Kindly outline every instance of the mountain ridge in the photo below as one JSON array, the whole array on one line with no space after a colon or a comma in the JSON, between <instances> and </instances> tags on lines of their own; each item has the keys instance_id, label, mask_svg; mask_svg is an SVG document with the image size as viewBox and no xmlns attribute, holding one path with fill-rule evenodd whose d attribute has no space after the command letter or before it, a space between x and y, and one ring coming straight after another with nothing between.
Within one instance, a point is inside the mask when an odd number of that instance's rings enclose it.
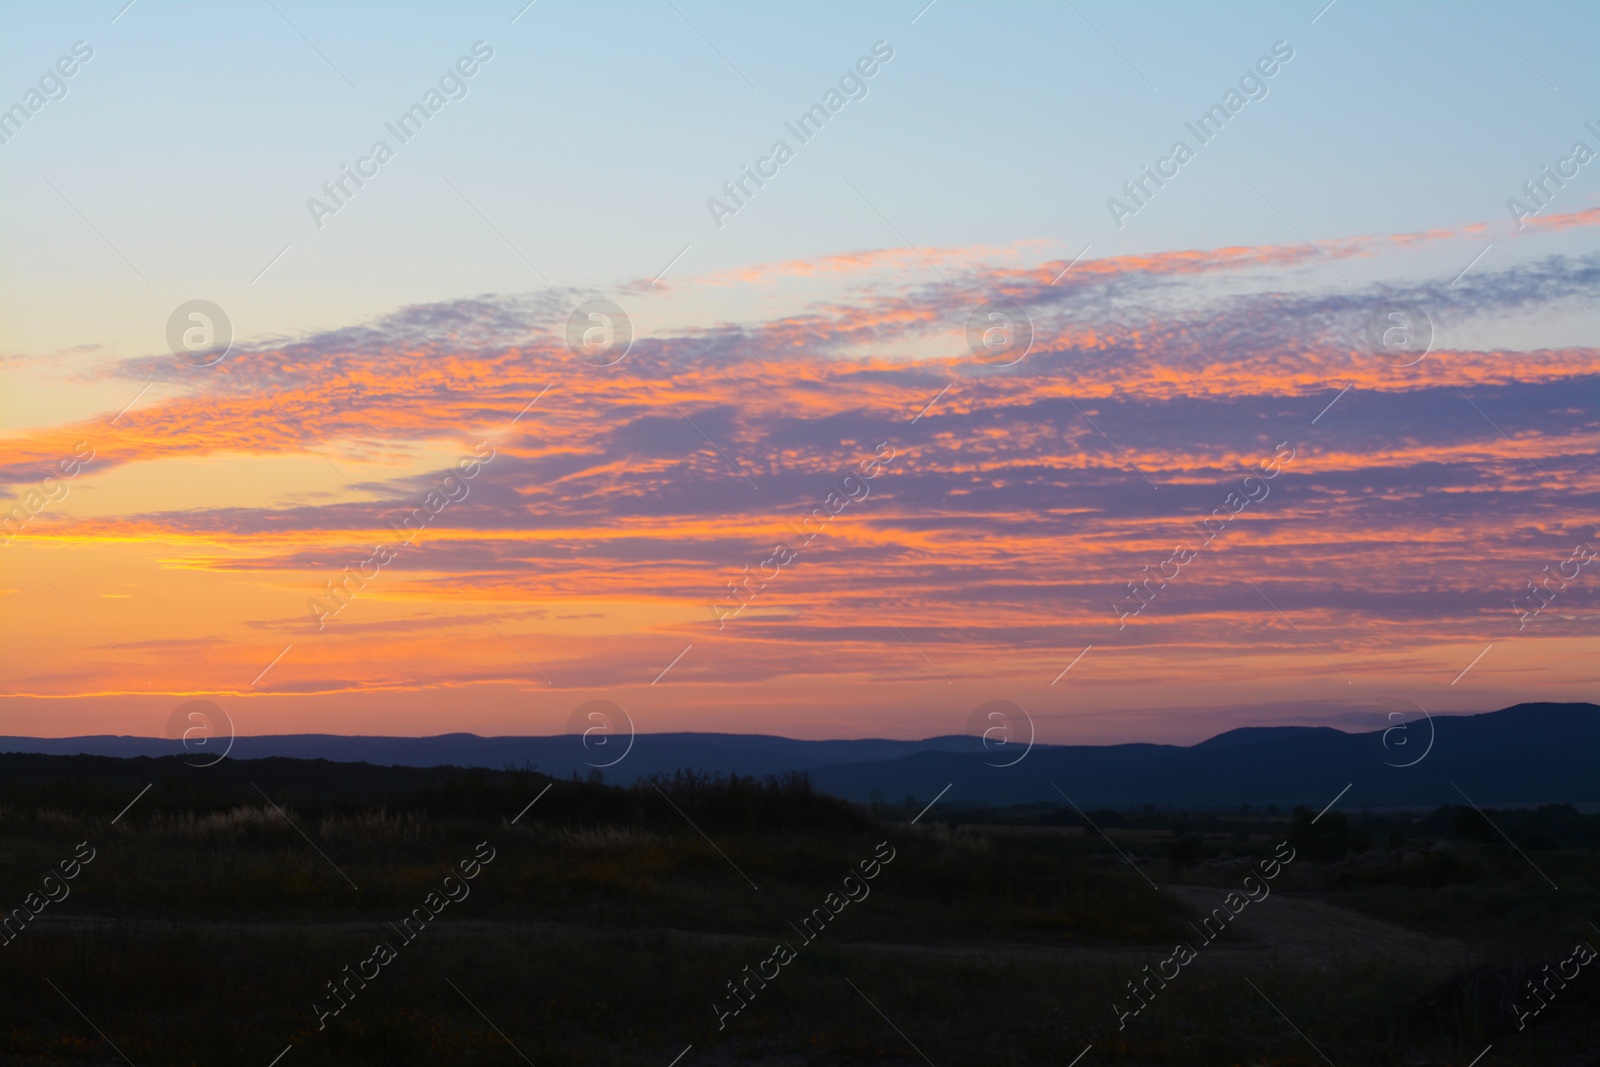
<instances>
[{"instance_id":1,"label":"mountain ridge","mask_svg":"<svg viewBox=\"0 0 1600 1067\"><path fill-rule=\"evenodd\" d=\"M760 776L804 771L824 791L852 800L930 798L947 786L949 803L1004 804L1050 801L1070 792L1074 803L1103 806L1150 803L1183 807L1324 801L1348 784L1351 803L1385 806L1450 803L1600 802L1600 704L1527 702L1490 712L1432 717L1396 728L1352 733L1325 726L1236 727L1190 745L1135 742L1106 745L997 745L987 748L977 736L946 735L907 741L883 738L800 740L778 735L680 732L585 738L577 734L545 736L484 736L460 732L421 737L313 734L266 735L234 738L229 755L233 760L286 757L413 767L448 766L496 768L531 765L558 778L597 771L623 785L650 775L680 770ZM133 757L186 754L196 763L214 760L224 751L225 737L184 749L178 740L106 734L67 738L0 737L0 751Z\"/></svg>"}]
</instances>

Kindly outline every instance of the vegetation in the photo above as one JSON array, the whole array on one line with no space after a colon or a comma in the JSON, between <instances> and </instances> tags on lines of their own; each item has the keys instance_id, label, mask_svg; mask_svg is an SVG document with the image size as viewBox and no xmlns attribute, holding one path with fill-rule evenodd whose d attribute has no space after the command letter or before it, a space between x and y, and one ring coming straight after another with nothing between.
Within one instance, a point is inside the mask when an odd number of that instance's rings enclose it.
<instances>
[{"instance_id":1,"label":"vegetation","mask_svg":"<svg viewBox=\"0 0 1600 1067\"><path fill-rule=\"evenodd\" d=\"M863 809L816 793L802 775L760 781L682 773L621 788L594 781L554 781L529 768L496 772L376 767L278 759L191 768L179 761L0 756L0 906L13 910L83 841L96 850L63 899L18 926L2 949L0 1064L123 1062L109 1042L135 1063L252 1064L326 1064L627 1063L710 1063L1068 1063L1092 1043L1092 1063L1323 1063L1452 1062L1466 1063L1492 1040L1496 1064L1587 1062L1600 1052L1600 973L1575 978L1524 1033L1507 1012L1524 977L1565 956L1600 911L1600 819L1563 806L1516 812L1447 807L1425 815L1270 813L1076 812L1051 806L930 811L879 803ZM1283 841L1297 852L1274 884L1274 894L1344 906L1472 949L1470 965L1415 957L1259 961L1247 922L1208 949L1123 1030L1111 1008L1131 980L1194 933L1198 913L1173 886L1233 888ZM855 902L720 1031L712 1004L781 942L803 946L797 925L885 842L895 853ZM427 928L320 1029L312 1005L381 941L404 944L395 927L484 841L495 855Z\"/></svg>"}]
</instances>

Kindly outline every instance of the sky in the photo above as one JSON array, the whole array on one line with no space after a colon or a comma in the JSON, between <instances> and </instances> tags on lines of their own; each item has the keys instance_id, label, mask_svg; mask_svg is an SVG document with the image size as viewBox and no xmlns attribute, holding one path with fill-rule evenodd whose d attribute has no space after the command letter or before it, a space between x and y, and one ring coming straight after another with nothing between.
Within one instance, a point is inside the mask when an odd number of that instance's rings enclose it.
<instances>
[{"instance_id":1,"label":"sky","mask_svg":"<svg viewBox=\"0 0 1600 1067\"><path fill-rule=\"evenodd\" d=\"M1600 395L1600 75L1591 59L1600 10L1589 4L1098 4L578 4L214 5L115 1L0 7L0 484L0 735L161 734L183 700L214 700L243 734L559 734L586 700L615 700L642 732L704 730L825 738L959 734L986 700L1014 701L1050 743L1192 742L1236 726L1294 723L1370 729L1375 706L1466 713L1528 700L1597 700Z\"/></svg>"}]
</instances>

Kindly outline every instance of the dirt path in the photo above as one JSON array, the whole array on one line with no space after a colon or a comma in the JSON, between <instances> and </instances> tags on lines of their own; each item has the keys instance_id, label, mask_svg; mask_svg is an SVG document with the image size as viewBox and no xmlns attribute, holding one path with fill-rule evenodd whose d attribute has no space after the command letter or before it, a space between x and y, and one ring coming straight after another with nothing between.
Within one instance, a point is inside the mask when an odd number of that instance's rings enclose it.
<instances>
[{"instance_id":1,"label":"dirt path","mask_svg":"<svg viewBox=\"0 0 1600 1067\"><path fill-rule=\"evenodd\" d=\"M1449 969L1472 965L1473 956L1462 942L1435 938L1350 911L1316 898L1279 893L1245 907L1220 938L1202 947L1203 938L1198 932L1188 939L1210 966L1257 969L1274 966L1324 970L1337 965L1376 958ZM1139 964L1170 955L1172 945L1128 946L1036 945L1014 942L883 943L825 939L825 943L837 949L943 958L979 957L1112 965ZM298 933L369 933L378 937L393 936L393 928L381 920L299 923L270 920L246 921L135 919L45 913L29 925L38 934L120 930L136 934L206 933L252 936L270 935L292 930ZM447 914L429 927L428 937L509 936L560 939L630 932L556 922L454 919ZM664 930L665 937L691 942L767 947L783 933L754 935ZM1216 887L1168 886L1165 890L1203 914L1220 905L1227 891Z\"/></svg>"},{"instance_id":2,"label":"dirt path","mask_svg":"<svg viewBox=\"0 0 1600 1067\"><path fill-rule=\"evenodd\" d=\"M1202 951L1234 965L1267 963L1320 969L1340 964L1377 958L1445 969L1471 965L1475 957L1461 941L1436 938L1342 908L1317 898L1276 892L1259 902L1249 904L1229 924L1229 931ZM1227 890L1214 887L1168 886L1167 891L1204 914L1221 905ZM1199 935L1190 943L1199 948Z\"/></svg>"}]
</instances>

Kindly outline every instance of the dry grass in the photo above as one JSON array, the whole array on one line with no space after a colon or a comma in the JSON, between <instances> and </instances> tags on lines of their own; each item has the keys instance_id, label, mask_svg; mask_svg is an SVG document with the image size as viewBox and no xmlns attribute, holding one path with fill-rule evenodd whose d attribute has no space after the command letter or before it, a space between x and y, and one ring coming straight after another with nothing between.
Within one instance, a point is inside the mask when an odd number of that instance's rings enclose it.
<instances>
[{"instance_id":1,"label":"dry grass","mask_svg":"<svg viewBox=\"0 0 1600 1067\"><path fill-rule=\"evenodd\" d=\"M348 816L330 815L323 819L320 826L320 836L332 842L380 840L399 843L416 843L430 835L431 824L424 813L409 812L393 813L382 807Z\"/></svg>"},{"instance_id":2,"label":"dry grass","mask_svg":"<svg viewBox=\"0 0 1600 1067\"><path fill-rule=\"evenodd\" d=\"M255 807L242 807L220 812L197 814L191 812L159 813L136 830L131 829L127 832L154 838L187 839L203 841L254 839L285 827L283 816L267 805Z\"/></svg>"},{"instance_id":3,"label":"dry grass","mask_svg":"<svg viewBox=\"0 0 1600 1067\"><path fill-rule=\"evenodd\" d=\"M924 827L917 828L924 839L937 843L951 849L983 853L990 853L993 835L984 828L962 825L952 828L942 824L935 823Z\"/></svg>"},{"instance_id":4,"label":"dry grass","mask_svg":"<svg viewBox=\"0 0 1600 1067\"><path fill-rule=\"evenodd\" d=\"M564 828L552 831L549 836L558 845L584 851L598 851L622 849L639 850L659 847L669 840L666 835L641 828L626 826L606 826L593 828Z\"/></svg>"}]
</instances>

